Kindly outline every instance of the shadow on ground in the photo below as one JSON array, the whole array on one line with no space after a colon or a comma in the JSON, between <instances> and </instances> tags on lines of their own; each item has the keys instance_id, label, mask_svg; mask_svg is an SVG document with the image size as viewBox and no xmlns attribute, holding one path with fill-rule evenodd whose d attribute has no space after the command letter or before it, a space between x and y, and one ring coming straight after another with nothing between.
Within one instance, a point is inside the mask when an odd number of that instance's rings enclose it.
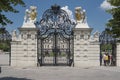
<instances>
[{"instance_id":1,"label":"shadow on ground","mask_svg":"<svg viewBox=\"0 0 120 80\"><path fill-rule=\"evenodd\" d=\"M3 77L1 78L0 79L1 80L33 80L31 79L21 78L9 77Z\"/></svg>"}]
</instances>

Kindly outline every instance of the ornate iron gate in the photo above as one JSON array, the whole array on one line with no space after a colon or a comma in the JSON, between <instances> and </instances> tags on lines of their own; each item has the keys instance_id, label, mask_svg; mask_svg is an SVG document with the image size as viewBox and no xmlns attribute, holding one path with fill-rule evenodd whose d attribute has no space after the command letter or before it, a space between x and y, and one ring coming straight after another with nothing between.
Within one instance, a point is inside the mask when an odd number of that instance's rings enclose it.
<instances>
[{"instance_id":1,"label":"ornate iron gate","mask_svg":"<svg viewBox=\"0 0 120 80\"><path fill-rule=\"evenodd\" d=\"M116 66L116 41L117 43L116 38L113 37L115 36L107 32L109 31L106 30L110 30L106 28L105 31L102 32L99 38L100 44L100 64L101 66L104 62L103 58L104 54L108 55L108 60L107 65L112 66Z\"/></svg>"},{"instance_id":2,"label":"ornate iron gate","mask_svg":"<svg viewBox=\"0 0 120 80\"><path fill-rule=\"evenodd\" d=\"M45 11L40 22L36 22L35 24L41 29L38 32L38 61L41 66L44 65L68 65L70 66L72 64L73 60L73 28L75 27L75 23L71 21L68 15L64 10L60 9L60 6L56 5L52 5L54 6L51 6L51 8Z\"/></svg>"}]
</instances>

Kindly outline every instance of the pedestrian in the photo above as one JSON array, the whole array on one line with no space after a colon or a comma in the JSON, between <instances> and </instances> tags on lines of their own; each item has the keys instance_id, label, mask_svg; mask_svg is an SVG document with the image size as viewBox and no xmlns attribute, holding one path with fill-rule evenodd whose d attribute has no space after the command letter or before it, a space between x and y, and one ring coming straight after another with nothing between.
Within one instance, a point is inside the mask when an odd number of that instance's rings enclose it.
<instances>
[{"instance_id":1,"label":"pedestrian","mask_svg":"<svg viewBox=\"0 0 120 80\"><path fill-rule=\"evenodd\" d=\"M107 66L108 64L108 55L105 53L103 56L104 62L104 66Z\"/></svg>"},{"instance_id":2,"label":"pedestrian","mask_svg":"<svg viewBox=\"0 0 120 80\"><path fill-rule=\"evenodd\" d=\"M106 60L105 59L106 55L104 54L103 56L104 66L106 66Z\"/></svg>"},{"instance_id":3,"label":"pedestrian","mask_svg":"<svg viewBox=\"0 0 120 80\"><path fill-rule=\"evenodd\" d=\"M106 55L106 59L107 65L109 65L110 59L110 57L108 53Z\"/></svg>"}]
</instances>

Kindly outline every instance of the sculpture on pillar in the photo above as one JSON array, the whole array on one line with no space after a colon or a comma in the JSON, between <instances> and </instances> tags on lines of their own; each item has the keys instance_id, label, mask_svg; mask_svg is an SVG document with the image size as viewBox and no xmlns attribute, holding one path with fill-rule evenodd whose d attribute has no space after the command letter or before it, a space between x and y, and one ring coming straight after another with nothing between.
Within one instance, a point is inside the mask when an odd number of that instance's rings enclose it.
<instances>
[{"instance_id":1,"label":"sculpture on pillar","mask_svg":"<svg viewBox=\"0 0 120 80\"><path fill-rule=\"evenodd\" d=\"M100 34L97 30L93 35L95 37L93 38L98 38Z\"/></svg>"},{"instance_id":2,"label":"sculpture on pillar","mask_svg":"<svg viewBox=\"0 0 120 80\"><path fill-rule=\"evenodd\" d=\"M83 11L81 7L76 7L75 10L75 17L77 22L85 23L86 21L86 11L84 9Z\"/></svg>"},{"instance_id":3,"label":"sculpture on pillar","mask_svg":"<svg viewBox=\"0 0 120 80\"><path fill-rule=\"evenodd\" d=\"M34 6L31 6L30 9L30 19L32 20L36 20L37 13L36 9L38 8Z\"/></svg>"},{"instance_id":4,"label":"sculpture on pillar","mask_svg":"<svg viewBox=\"0 0 120 80\"><path fill-rule=\"evenodd\" d=\"M37 7L35 6L30 6L30 9L26 9L25 13L24 22L25 23L29 22L33 22L33 24L36 20L37 14L37 9L36 11Z\"/></svg>"},{"instance_id":5,"label":"sculpture on pillar","mask_svg":"<svg viewBox=\"0 0 120 80\"><path fill-rule=\"evenodd\" d=\"M17 33L15 29L12 33L12 41L16 41L17 37Z\"/></svg>"},{"instance_id":6,"label":"sculpture on pillar","mask_svg":"<svg viewBox=\"0 0 120 80\"><path fill-rule=\"evenodd\" d=\"M30 12L27 8L25 12L24 23L26 23L30 21L29 19L30 15L29 17Z\"/></svg>"}]
</instances>

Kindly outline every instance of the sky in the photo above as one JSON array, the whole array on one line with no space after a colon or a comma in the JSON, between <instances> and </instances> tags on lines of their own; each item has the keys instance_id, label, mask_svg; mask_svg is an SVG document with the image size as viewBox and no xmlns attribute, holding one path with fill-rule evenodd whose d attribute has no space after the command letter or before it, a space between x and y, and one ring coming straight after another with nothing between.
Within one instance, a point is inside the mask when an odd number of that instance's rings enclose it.
<instances>
[{"instance_id":1,"label":"sky","mask_svg":"<svg viewBox=\"0 0 120 80\"><path fill-rule=\"evenodd\" d=\"M14 7L18 10L19 10L19 13L6 13L5 15L15 23L11 24L10 24L6 26L6 29L10 32L16 29L16 31L18 27L19 29L23 24L25 12L26 9L29 9L30 6L36 6L37 8L37 13L38 13L37 17L37 21L41 21L40 20L42 16L45 11L46 10L50 8L52 4L53 5L56 4L61 6L62 7L68 6L68 8L72 11L73 17L74 19L74 15L75 7L77 7L81 6L83 10L84 9L86 10L86 14L88 25L91 27L89 28L93 28L93 32L97 31L101 32L105 29L106 25L105 25L107 22L111 17L111 15L105 12L106 9L110 9L112 6L105 1L107 0L22 0L25 2L26 6L27 7L22 7L18 5L19 6Z\"/></svg>"}]
</instances>

